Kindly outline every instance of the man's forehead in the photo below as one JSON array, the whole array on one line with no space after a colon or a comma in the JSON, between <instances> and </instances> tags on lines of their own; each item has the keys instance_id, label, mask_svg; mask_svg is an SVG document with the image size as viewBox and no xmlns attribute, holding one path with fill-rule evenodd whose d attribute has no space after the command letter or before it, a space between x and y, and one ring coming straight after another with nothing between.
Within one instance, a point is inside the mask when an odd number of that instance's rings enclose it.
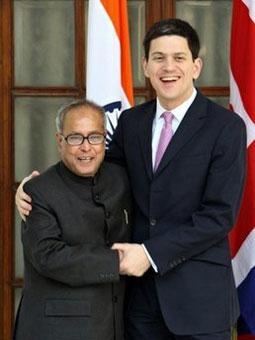
<instances>
[{"instance_id":1,"label":"man's forehead","mask_svg":"<svg viewBox=\"0 0 255 340\"><path fill-rule=\"evenodd\" d=\"M152 40L151 43L149 53L149 57L151 57L159 55L163 56L167 55L178 56L189 56L193 55L189 47L187 39L183 37L174 35L170 35L166 36L162 36Z\"/></svg>"},{"instance_id":2,"label":"man's forehead","mask_svg":"<svg viewBox=\"0 0 255 340\"><path fill-rule=\"evenodd\" d=\"M171 54L175 56L187 55L188 53L188 51L173 51ZM161 55L163 56L169 53L164 52L159 50L160 51L154 50L156 51L152 51L151 54L153 56L157 55Z\"/></svg>"},{"instance_id":3,"label":"man's forehead","mask_svg":"<svg viewBox=\"0 0 255 340\"><path fill-rule=\"evenodd\" d=\"M69 111L67 113L64 120L63 125L64 127L77 124L81 124L83 119L86 118L92 122L92 124L98 126L98 128L100 128L105 125L104 124L104 120L102 114L98 111L92 108L83 107L79 107L77 108L73 108Z\"/></svg>"},{"instance_id":4,"label":"man's forehead","mask_svg":"<svg viewBox=\"0 0 255 340\"><path fill-rule=\"evenodd\" d=\"M100 112L99 112L95 109L88 106L78 106L80 107L75 107L70 109L67 113L67 115L71 114L75 114L78 115L78 114L86 116L86 115L90 116L91 115L93 116L100 115Z\"/></svg>"},{"instance_id":5,"label":"man's forehead","mask_svg":"<svg viewBox=\"0 0 255 340\"><path fill-rule=\"evenodd\" d=\"M183 47L187 47L188 49L188 41L185 37L177 35L164 35L162 36L156 37L156 38L151 40L150 47L150 48L154 48L158 46L170 47L172 46L179 45Z\"/></svg>"},{"instance_id":6,"label":"man's forehead","mask_svg":"<svg viewBox=\"0 0 255 340\"><path fill-rule=\"evenodd\" d=\"M66 117L65 115L66 120L75 120L84 118L88 118L94 121L97 121L103 119L102 114L98 111L92 108L88 107L76 107L78 108L73 108L69 111L67 112Z\"/></svg>"}]
</instances>

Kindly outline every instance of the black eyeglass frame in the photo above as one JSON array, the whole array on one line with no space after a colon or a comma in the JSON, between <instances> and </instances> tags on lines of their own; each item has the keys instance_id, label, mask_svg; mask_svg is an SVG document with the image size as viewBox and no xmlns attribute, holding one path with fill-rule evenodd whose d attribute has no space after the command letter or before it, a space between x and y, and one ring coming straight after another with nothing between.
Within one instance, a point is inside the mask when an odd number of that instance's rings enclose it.
<instances>
[{"instance_id":1,"label":"black eyeglass frame","mask_svg":"<svg viewBox=\"0 0 255 340\"><path fill-rule=\"evenodd\" d=\"M87 140L90 145L98 145L103 144L106 139L106 135L101 133L92 133L85 136L79 133L73 133L66 136L65 137L62 133L61 135L69 146L79 146L83 144L85 139L86 140ZM78 136L82 137L81 142L78 144L73 144L69 142L68 141L69 137L71 137L72 136ZM95 143L90 141L92 141L91 136L101 136L103 137L102 141L99 142L101 143Z\"/></svg>"}]
</instances>

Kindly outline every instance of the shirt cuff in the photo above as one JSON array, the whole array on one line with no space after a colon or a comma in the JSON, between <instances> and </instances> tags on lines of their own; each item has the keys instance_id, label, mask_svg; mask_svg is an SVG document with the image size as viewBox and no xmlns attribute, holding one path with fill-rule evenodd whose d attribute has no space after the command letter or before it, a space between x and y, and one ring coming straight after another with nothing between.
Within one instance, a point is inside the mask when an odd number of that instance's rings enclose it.
<instances>
[{"instance_id":1,"label":"shirt cuff","mask_svg":"<svg viewBox=\"0 0 255 340\"><path fill-rule=\"evenodd\" d=\"M156 273L158 273L158 269L156 265L152 259L144 244L141 244L141 246L142 246L149 261L153 269Z\"/></svg>"}]
</instances>

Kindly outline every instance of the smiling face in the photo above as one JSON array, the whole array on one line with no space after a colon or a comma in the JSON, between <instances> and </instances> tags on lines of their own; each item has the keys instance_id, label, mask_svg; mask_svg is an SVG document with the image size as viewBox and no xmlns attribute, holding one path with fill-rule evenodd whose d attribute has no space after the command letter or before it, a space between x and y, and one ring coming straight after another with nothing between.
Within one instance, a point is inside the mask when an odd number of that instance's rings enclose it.
<instances>
[{"instance_id":1,"label":"smiling face","mask_svg":"<svg viewBox=\"0 0 255 340\"><path fill-rule=\"evenodd\" d=\"M175 35L166 35L153 39L150 44L148 60L144 59L143 62L145 76L149 78L152 85L156 92L160 102L163 107L168 110L173 109L181 104L191 96L193 89L193 80L198 78L202 67L202 62L200 58L192 59L192 55L188 45L187 40L183 37Z\"/></svg>"},{"instance_id":2,"label":"smiling face","mask_svg":"<svg viewBox=\"0 0 255 340\"><path fill-rule=\"evenodd\" d=\"M61 158L65 165L74 173L79 176L86 177L94 176L98 170L104 158L105 152L105 143L97 145L92 145L88 143L88 140L84 140L82 144L78 146L69 146L63 136L67 136L71 134L81 134L84 136L88 136L89 134L96 133L104 134L105 133L103 116L95 110L84 106L80 107L71 109L66 115L64 121L62 134L58 132L56 135L57 142Z\"/></svg>"}]
</instances>

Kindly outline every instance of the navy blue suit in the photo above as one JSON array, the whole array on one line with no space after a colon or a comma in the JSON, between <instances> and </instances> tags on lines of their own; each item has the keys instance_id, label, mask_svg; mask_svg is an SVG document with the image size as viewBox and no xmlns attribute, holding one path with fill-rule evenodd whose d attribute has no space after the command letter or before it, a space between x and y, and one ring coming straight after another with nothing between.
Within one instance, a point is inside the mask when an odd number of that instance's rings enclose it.
<instances>
[{"instance_id":1,"label":"navy blue suit","mask_svg":"<svg viewBox=\"0 0 255 340\"><path fill-rule=\"evenodd\" d=\"M135 216L133 234L133 242L144 244L158 268L158 273L152 273L156 294L164 321L170 331L179 335L219 332L230 328L235 322L239 313L238 303L231 265L228 238L228 233L233 226L239 209L245 175L246 141L246 132L244 123L239 116L217 105L198 92L195 99L173 137L162 159L157 171L153 174L151 142L152 126L156 108L156 100L134 107L126 111L121 115L117 129L107 157L112 161L127 166L135 203ZM133 295L131 304L135 304L137 298ZM145 280L146 276L136 280Z\"/></svg>"}]
</instances>

